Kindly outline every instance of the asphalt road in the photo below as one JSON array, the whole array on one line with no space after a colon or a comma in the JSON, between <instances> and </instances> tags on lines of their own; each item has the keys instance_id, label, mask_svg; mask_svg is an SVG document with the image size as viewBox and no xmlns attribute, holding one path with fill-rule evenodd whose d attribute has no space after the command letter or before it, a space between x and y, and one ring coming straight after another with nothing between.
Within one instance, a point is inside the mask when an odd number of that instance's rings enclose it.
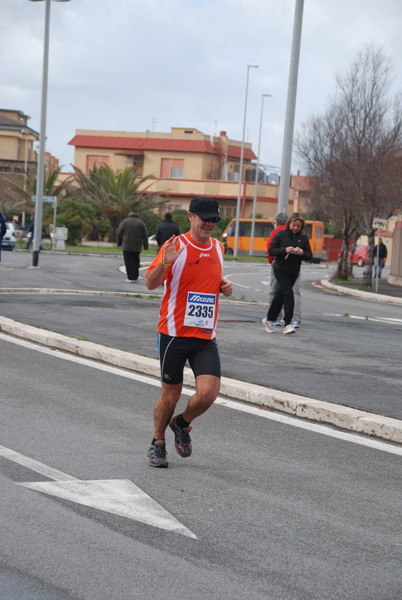
<instances>
[{"instance_id":1,"label":"asphalt road","mask_svg":"<svg viewBox=\"0 0 402 600\"><path fill-rule=\"evenodd\" d=\"M247 412L216 404L193 426L193 457L182 460L174 451L173 439L168 436L169 470L150 469L145 455L152 431L152 408L158 392L158 382L145 382L126 372L103 371L54 352L0 339L2 390L0 430L0 597L4 600L151 600L158 598L173 600L183 596L197 600L340 600L399 600L402 587L401 486L401 455L354 443L353 437L332 437L301 427L298 421L275 422L269 412L260 409ZM151 523L111 512L98 488L101 481L120 508L136 507ZM157 507L189 531L192 536L152 523ZM118 503L121 486L138 486L142 496L121 499ZM62 492L72 491L73 496L61 497ZM97 507L87 505L90 497Z\"/></svg>"},{"instance_id":2,"label":"asphalt road","mask_svg":"<svg viewBox=\"0 0 402 600\"><path fill-rule=\"evenodd\" d=\"M295 335L283 336L279 331L272 335L266 334L260 320L266 313L266 306L253 303L231 304L221 302L218 340L224 376L308 397L331 402L401 419L402 411L400 392L402 383L401 358L402 307L375 303L356 298L339 296L312 286L310 282L325 277L326 271L313 266L302 267L303 324ZM116 348L156 358L156 325L160 303L158 299L106 296L50 295L44 294L0 295L0 315L76 337L80 337ZM122 263L121 257L86 257L44 254L40 256L40 269L30 269L31 255L24 253L7 253L0 268L0 287L24 287L93 290L115 292L147 292L143 279L138 285L126 284L119 267ZM241 263L227 263L224 272L234 284L234 294L238 298L263 302L267 297L269 270L263 265L245 265Z\"/></svg>"}]
</instances>

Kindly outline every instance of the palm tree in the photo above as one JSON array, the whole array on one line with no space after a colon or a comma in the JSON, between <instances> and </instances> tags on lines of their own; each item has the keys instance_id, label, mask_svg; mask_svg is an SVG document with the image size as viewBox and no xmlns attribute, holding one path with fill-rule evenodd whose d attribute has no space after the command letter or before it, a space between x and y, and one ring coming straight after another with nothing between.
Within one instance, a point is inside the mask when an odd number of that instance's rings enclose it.
<instances>
[{"instance_id":1,"label":"palm tree","mask_svg":"<svg viewBox=\"0 0 402 600\"><path fill-rule=\"evenodd\" d=\"M34 204L31 197L36 195L37 181L37 176L32 177L28 174L24 174L24 176L20 177L18 183L12 186L9 191L10 199L7 208L13 212L25 212L33 214L34 210ZM61 171L61 167L51 167L45 168L44 177L44 183L43 196L54 196L58 197L68 190L71 180L71 176L60 183L56 183Z\"/></svg>"},{"instance_id":2,"label":"palm tree","mask_svg":"<svg viewBox=\"0 0 402 600\"><path fill-rule=\"evenodd\" d=\"M117 230L120 223L134 209L138 211L154 208L164 202L158 195L147 192L150 186L144 187L142 186L152 175L141 178L138 177L138 172L132 167L116 172L107 165L102 165L98 167L96 165L87 175L77 167L74 167L74 178L78 188L72 192L75 197L91 203L96 209L98 218L105 216L109 219L111 229L109 239L114 242L117 237Z\"/></svg>"}]
</instances>

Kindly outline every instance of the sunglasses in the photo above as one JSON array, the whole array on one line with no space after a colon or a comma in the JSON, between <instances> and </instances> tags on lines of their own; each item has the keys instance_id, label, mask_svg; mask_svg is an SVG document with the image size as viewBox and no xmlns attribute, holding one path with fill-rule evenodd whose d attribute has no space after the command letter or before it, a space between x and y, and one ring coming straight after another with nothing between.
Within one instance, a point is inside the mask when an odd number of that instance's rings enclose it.
<instances>
[{"instance_id":1,"label":"sunglasses","mask_svg":"<svg viewBox=\"0 0 402 600\"><path fill-rule=\"evenodd\" d=\"M199 217L203 222L216 223L217 223L221 220L220 217L216 217L206 218Z\"/></svg>"}]
</instances>

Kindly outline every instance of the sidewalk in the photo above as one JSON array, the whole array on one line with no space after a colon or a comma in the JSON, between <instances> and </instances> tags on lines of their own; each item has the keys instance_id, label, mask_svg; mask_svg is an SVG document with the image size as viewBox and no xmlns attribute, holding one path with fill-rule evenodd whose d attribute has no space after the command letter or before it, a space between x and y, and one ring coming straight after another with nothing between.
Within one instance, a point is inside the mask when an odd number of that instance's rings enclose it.
<instances>
[{"instance_id":1,"label":"sidewalk","mask_svg":"<svg viewBox=\"0 0 402 600\"><path fill-rule=\"evenodd\" d=\"M363 278L356 278L341 285L332 283L329 279L321 280L321 285L344 295L352 295L356 296L377 302L385 302L402 305L402 286L394 285L390 284L386 279L378 279L378 292L375 291L376 287L376 280L372 279L372 291L358 289L363 285Z\"/></svg>"}]
</instances>

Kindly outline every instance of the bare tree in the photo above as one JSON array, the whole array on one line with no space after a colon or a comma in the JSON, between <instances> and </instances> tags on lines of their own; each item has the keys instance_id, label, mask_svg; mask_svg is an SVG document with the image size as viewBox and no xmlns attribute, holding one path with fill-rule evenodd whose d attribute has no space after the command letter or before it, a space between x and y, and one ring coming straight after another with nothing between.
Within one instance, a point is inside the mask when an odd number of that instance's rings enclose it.
<instances>
[{"instance_id":1,"label":"bare tree","mask_svg":"<svg viewBox=\"0 0 402 600\"><path fill-rule=\"evenodd\" d=\"M402 183L402 102L399 93L391 100L389 96L391 64L381 50L369 45L359 53L346 73L336 77L337 88L335 99L331 100L329 108L324 115L311 118L296 139L296 148L305 163L309 173L316 181L315 198L319 198L319 205L327 207L328 216L343 229L343 244L339 276L347 278L348 269L346 263L349 239L364 233L368 235L368 259L363 275L363 285L371 286L374 239L373 219L377 217L388 218L402 205L401 187Z\"/></svg>"}]
</instances>

